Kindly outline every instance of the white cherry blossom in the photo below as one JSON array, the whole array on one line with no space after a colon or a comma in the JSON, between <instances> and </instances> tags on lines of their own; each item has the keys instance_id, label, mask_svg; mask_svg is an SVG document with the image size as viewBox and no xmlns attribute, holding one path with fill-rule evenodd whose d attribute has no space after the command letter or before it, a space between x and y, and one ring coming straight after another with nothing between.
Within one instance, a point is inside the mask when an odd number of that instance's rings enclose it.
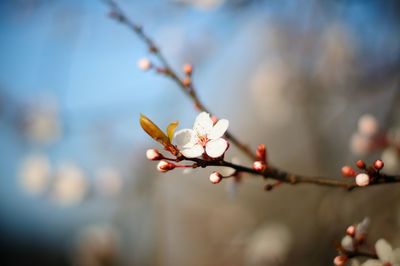
<instances>
[{"instance_id":1,"label":"white cherry blossom","mask_svg":"<svg viewBox=\"0 0 400 266\"><path fill-rule=\"evenodd\" d=\"M391 245L385 240L384 239L380 239L376 242L375 246L376 252L379 259L372 259L368 260L361 265L363 266L400 266L400 248L393 249Z\"/></svg>"},{"instance_id":2,"label":"white cherry blossom","mask_svg":"<svg viewBox=\"0 0 400 266\"><path fill-rule=\"evenodd\" d=\"M225 119L221 119L214 124L208 113L202 112L197 116L192 129L183 129L176 132L174 138L180 152L187 158L195 158L201 156L205 152L210 158L217 158L223 155L228 147L228 142L222 137L226 131L229 125L229 121Z\"/></svg>"}]
</instances>

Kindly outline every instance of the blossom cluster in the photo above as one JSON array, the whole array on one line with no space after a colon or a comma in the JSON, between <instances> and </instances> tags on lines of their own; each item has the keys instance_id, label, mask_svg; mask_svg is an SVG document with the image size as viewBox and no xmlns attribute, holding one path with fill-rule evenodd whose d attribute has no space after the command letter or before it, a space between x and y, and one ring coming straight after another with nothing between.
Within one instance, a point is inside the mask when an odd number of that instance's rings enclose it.
<instances>
[{"instance_id":1,"label":"blossom cluster","mask_svg":"<svg viewBox=\"0 0 400 266\"><path fill-rule=\"evenodd\" d=\"M215 162L222 161L225 153L229 147L228 141L223 137L229 125L229 121L225 119L218 119L205 112L201 112L196 118L192 129L181 129L174 133L168 132L169 138L165 138L165 142L161 142L164 146L166 150L172 154L175 158L168 158L156 149L148 149L145 156L150 160L159 161L157 168L160 172L167 172L176 168L196 168L200 166L201 161ZM142 127L154 138L155 134L163 134L152 122L144 126L143 119L149 119L142 116L141 121ZM210 174L209 178L212 183L219 183L225 176L218 172L214 172ZM189 165L179 164L184 160L195 162ZM195 159L202 159L200 161Z\"/></svg>"},{"instance_id":2,"label":"blossom cluster","mask_svg":"<svg viewBox=\"0 0 400 266\"><path fill-rule=\"evenodd\" d=\"M338 249L339 255L334 258L333 262L335 266L343 266L348 264L351 259L352 265L369 266L400 266L400 248L394 249L391 246L385 239L379 239L375 244L375 253L369 253L365 251L368 247L366 239L368 229L370 222L368 218L365 218L362 222L349 226L346 230L346 235L342 239ZM358 260L354 259L357 257L370 257L361 264Z\"/></svg>"},{"instance_id":3,"label":"blossom cluster","mask_svg":"<svg viewBox=\"0 0 400 266\"><path fill-rule=\"evenodd\" d=\"M381 160L376 160L373 164L372 166L367 167L366 163L362 160L357 160L356 165L359 170L359 171L354 170L352 167L348 166L343 166L341 170L342 174L344 177L355 178L356 185L362 187L367 186L372 183L376 182L380 179L385 178L385 176L379 172L384 168L384 162Z\"/></svg>"}]
</instances>

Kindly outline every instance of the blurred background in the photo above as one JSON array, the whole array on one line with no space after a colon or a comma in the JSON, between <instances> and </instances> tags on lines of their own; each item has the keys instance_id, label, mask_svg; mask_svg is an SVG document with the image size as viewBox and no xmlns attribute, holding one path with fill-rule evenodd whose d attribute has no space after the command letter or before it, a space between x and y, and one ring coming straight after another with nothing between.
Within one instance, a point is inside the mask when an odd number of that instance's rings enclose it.
<instances>
[{"instance_id":1,"label":"blurred background","mask_svg":"<svg viewBox=\"0 0 400 266\"><path fill-rule=\"evenodd\" d=\"M335 254L334 242L341 239L347 226L370 216L371 224L369 238L372 243L382 236L394 246L400 246L400 187L396 185L379 186L350 193L341 189L301 185L293 187L286 185L269 192L263 190L266 181L245 176L239 185L226 179L220 185L212 185L208 180L211 169L201 169L185 174L178 170L163 174L157 172L155 163L145 160L146 148L161 148L143 132L138 123L139 114L144 113L163 128L171 121L180 120L180 128L191 128L196 115L192 104L172 82L151 72L143 73L136 66L141 57L152 58L143 44L126 28L107 17L108 7L100 0L9 0L0 3L0 136L0 238L3 265L330 265ZM236 0L162 0L138 1L120 0L121 7L153 37L176 70L181 71L184 62L194 64L194 81L201 99L218 117L230 119L230 131L252 147L265 142L272 164L300 174L340 177L340 167L361 158L370 163L375 159L383 158L388 172L399 173L400 127L400 8L399 1L334 0L330 1ZM232 146L226 157L250 165L250 162Z\"/></svg>"}]
</instances>

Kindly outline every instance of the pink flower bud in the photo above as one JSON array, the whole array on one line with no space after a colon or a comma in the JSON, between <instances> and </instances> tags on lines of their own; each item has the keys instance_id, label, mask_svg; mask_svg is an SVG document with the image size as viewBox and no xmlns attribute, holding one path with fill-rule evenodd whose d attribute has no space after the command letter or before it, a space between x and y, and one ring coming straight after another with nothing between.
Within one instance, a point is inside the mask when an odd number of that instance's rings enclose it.
<instances>
[{"instance_id":1,"label":"pink flower bud","mask_svg":"<svg viewBox=\"0 0 400 266\"><path fill-rule=\"evenodd\" d=\"M364 161L362 160L358 160L356 163L357 167L360 169L365 169L366 167L366 165Z\"/></svg>"},{"instance_id":2,"label":"pink flower bud","mask_svg":"<svg viewBox=\"0 0 400 266\"><path fill-rule=\"evenodd\" d=\"M193 70L193 68L191 64L185 64L183 68L184 73L187 75L191 75Z\"/></svg>"},{"instance_id":3,"label":"pink flower bud","mask_svg":"<svg viewBox=\"0 0 400 266\"><path fill-rule=\"evenodd\" d=\"M162 160L158 163L157 168L157 170L161 172L166 172L175 168L176 166L175 164L167 162L168 161Z\"/></svg>"},{"instance_id":4,"label":"pink flower bud","mask_svg":"<svg viewBox=\"0 0 400 266\"><path fill-rule=\"evenodd\" d=\"M346 230L346 234L352 237L354 237L356 230L355 226L353 225L349 226Z\"/></svg>"},{"instance_id":5,"label":"pink flower bud","mask_svg":"<svg viewBox=\"0 0 400 266\"><path fill-rule=\"evenodd\" d=\"M381 170L384 166L384 164L382 160L376 160L374 163L374 168L377 170Z\"/></svg>"},{"instance_id":6,"label":"pink flower bud","mask_svg":"<svg viewBox=\"0 0 400 266\"><path fill-rule=\"evenodd\" d=\"M259 161L266 162L266 148L264 144L259 144L256 151L256 156Z\"/></svg>"},{"instance_id":7,"label":"pink flower bud","mask_svg":"<svg viewBox=\"0 0 400 266\"><path fill-rule=\"evenodd\" d=\"M146 58L143 58L138 61L138 68L144 71L149 70L152 66L151 62Z\"/></svg>"},{"instance_id":8,"label":"pink flower bud","mask_svg":"<svg viewBox=\"0 0 400 266\"><path fill-rule=\"evenodd\" d=\"M261 172L265 170L266 168L266 164L264 162L260 161L255 161L253 164L253 169L259 172Z\"/></svg>"},{"instance_id":9,"label":"pink flower bud","mask_svg":"<svg viewBox=\"0 0 400 266\"><path fill-rule=\"evenodd\" d=\"M352 167L348 166L344 166L341 168L341 172L344 177L354 177L356 174L355 170Z\"/></svg>"},{"instance_id":10,"label":"pink flower bud","mask_svg":"<svg viewBox=\"0 0 400 266\"><path fill-rule=\"evenodd\" d=\"M215 184L220 183L223 177L219 172L214 171L214 172L210 174L209 179L213 184Z\"/></svg>"},{"instance_id":11,"label":"pink flower bud","mask_svg":"<svg viewBox=\"0 0 400 266\"><path fill-rule=\"evenodd\" d=\"M362 187L364 186L368 186L370 181L370 178L368 174L364 173L361 173L357 175L355 179L356 179L356 183L357 185Z\"/></svg>"},{"instance_id":12,"label":"pink flower bud","mask_svg":"<svg viewBox=\"0 0 400 266\"><path fill-rule=\"evenodd\" d=\"M333 261L334 265L337 266L344 266L346 263L348 259L347 256L341 255L340 256L336 256Z\"/></svg>"},{"instance_id":13,"label":"pink flower bud","mask_svg":"<svg viewBox=\"0 0 400 266\"><path fill-rule=\"evenodd\" d=\"M162 155L158 150L154 149L149 149L146 151L146 155L147 159L155 161L157 160L161 160L163 157Z\"/></svg>"}]
</instances>

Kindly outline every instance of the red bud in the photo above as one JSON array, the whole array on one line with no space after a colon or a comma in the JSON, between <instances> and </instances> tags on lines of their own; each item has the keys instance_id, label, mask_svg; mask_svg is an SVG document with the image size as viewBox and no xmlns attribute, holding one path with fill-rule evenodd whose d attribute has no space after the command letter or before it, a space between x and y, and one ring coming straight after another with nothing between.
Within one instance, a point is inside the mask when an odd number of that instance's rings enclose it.
<instances>
[{"instance_id":1,"label":"red bud","mask_svg":"<svg viewBox=\"0 0 400 266\"><path fill-rule=\"evenodd\" d=\"M256 156L257 160L264 162L266 162L266 148L264 144L259 144L256 151Z\"/></svg>"},{"instance_id":2,"label":"red bud","mask_svg":"<svg viewBox=\"0 0 400 266\"><path fill-rule=\"evenodd\" d=\"M355 170L352 167L348 166L344 166L341 168L341 172L344 177L354 177L356 174Z\"/></svg>"},{"instance_id":3,"label":"red bud","mask_svg":"<svg viewBox=\"0 0 400 266\"><path fill-rule=\"evenodd\" d=\"M360 169L365 169L366 167L366 165L364 161L362 160L358 160L356 163L357 167Z\"/></svg>"},{"instance_id":4,"label":"red bud","mask_svg":"<svg viewBox=\"0 0 400 266\"><path fill-rule=\"evenodd\" d=\"M377 170L381 170L384 166L384 164L382 160L376 160L374 163L374 168Z\"/></svg>"}]
</instances>

